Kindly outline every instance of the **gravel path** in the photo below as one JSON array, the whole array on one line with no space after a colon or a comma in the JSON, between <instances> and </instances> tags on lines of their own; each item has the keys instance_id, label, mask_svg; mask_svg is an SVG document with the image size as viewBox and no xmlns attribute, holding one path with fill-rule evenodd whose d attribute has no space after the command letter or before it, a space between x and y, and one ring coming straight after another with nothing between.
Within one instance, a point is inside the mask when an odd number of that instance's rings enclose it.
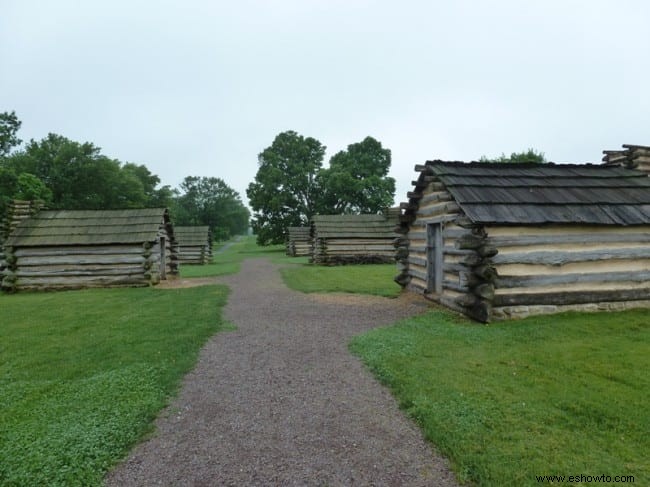
<instances>
[{"instance_id":1,"label":"gravel path","mask_svg":"<svg viewBox=\"0 0 650 487\"><path fill-rule=\"evenodd\" d=\"M422 438L418 429L402 414L393 398L348 351L347 344L351 337L371 328L420 312L422 307L407 300L344 295L307 295L289 290L282 282L277 267L265 259L244 261L240 274L222 279L232 290L225 312L226 318L237 326L237 331L216 334L203 349L197 366L184 380L179 396L159 417L153 437L138 446L124 462L106 478L107 485L124 486L170 485L183 486L453 486L457 484L447 465Z\"/></svg>"}]
</instances>

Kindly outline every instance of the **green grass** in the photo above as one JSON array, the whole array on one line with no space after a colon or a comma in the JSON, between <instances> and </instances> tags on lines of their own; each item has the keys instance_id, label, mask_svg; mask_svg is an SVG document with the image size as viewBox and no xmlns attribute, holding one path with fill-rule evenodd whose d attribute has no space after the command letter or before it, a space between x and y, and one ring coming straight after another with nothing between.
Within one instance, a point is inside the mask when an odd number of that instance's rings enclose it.
<instances>
[{"instance_id":1,"label":"green grass","mask_svg":"<svg viewBox=\"0 0 650 487\"><path fill-rule=\"evenodd\" d=\"M151 288L94 290L0 296L0 486L42 485L100 485L104 474L139 439L151 429L152 421L177 388L180 380L194 365L200 348L211 335L224 328L220 308L225 304L227 289L219 285L187 289L161 290Z\"/></svg>"},{"instance_id":2,"label":"green grass","mask_svg":"<svg viewBox=\"0 0 650 487\"><path fill-rule=\"evenodd\" d=\"M650 485L650 414L648 406L650 387L650 320L646 309L615 313L581 314L576 313L529 318L524 320L480 326L443 311L435 311L355 338L349 346L393 392L404 410L420 424L427 438L451 459L460 479L484 486L515 486L538 485L535 475L634 475L636 485Z\"/></svg>"},{"instance_id":3,"label":"green grass","mask_svg":"<svg viewBox=\"0 0 650 487\"><path fill-rule=\"evenodd\" d=\"M375 264L373 265L360 265L330 266L302 265L282 268L281 272L285 283L292 289L307 293L328 292L340 292L366 294L390 297L395 297L400 294L401 288L393 280L397 272L394 264Z\"/></svg>"},{"instance_id":4,"label":"green grass","mask_svg":"<svg viewBox=\"0 0 650 487\"><path fill-rule=\"evenodd\" d=\"M275 245L262 247L257 245L253 236L242 237L238 240L234 240L215 247L213 263L205 265L182 265L180 269L180 274L183 278L206 277L212 277L235 274L239 272L242 260L252 258L268 258L276 263L285 264L299 264L307 262L307 258L293 258L285 255L285 249L283 245ZM224 251L220 252L219 249L227 244L231 245Z\"/></svg>"}]
</instances>

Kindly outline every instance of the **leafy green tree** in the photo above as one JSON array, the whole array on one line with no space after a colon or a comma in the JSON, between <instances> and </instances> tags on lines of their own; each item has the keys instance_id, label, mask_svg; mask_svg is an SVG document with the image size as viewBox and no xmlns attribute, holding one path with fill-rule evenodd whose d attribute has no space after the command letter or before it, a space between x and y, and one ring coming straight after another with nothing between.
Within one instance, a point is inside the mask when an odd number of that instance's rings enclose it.
<instances>
[{"instance_id":1,"label":"leafy green tree","mask_svg":"<svg viewBox=\"0 0 650 487\"><path fill-rule=\"evenodd\" d=\"M39 178L51 192L51 206L55 208L76 209L109 209L166 206L170 203L173 194L168 185L156 190L159 179L156 175L151 174L145 166L128 163L123 165L120 161L101 154L100 148L88 142L82 143L76 142L59 135L50 133L47 137L39 141L31 140L22 151L17 151L3 159L3 165L13 170L16 175L27 173Z\"/></svg>"},{"instance_id":2,"label":"leafy green tree","mask_svg":"<svg viewBox=\"0 0 650 487\"><path fill-rule=\"evenodd\" d=\"M21 125L21 121L17 117L14 111L10 112L4 112L0 113L0 158L5 157L9 154L12 148L19 145L22 141L16 135Z\"/></svg>"},{"instance_id":3,"label":"leafy green tree","mask_svg":"<svg viewBox=\"0 0 650 487\"><path fill-rule=\"evenodd\" d=\"M321 170L318 175L318 186L322 189L319 207L319 213L348 214L377 213L392 205L395 192L395 179L387 176L391 165L391 151L382 147L381 143L368 135L363 141L349 145L347 150L338 152L330 160L329 168Z\"/></svg>"},{"instance_id":4,"label":"leafy green tree","mask_svg":"<svg viewBox=\"0 0 650 487\"><path fill-rule=\"evenodd\" d=\"M276 136L272 144L258 155L259 168L254 181L247 187L247 195L254 214L253 226L259 244L263 245L283 242L285 229L289 226L305 225L317 211L320 190L316 182L318 172L321 168L326 148L316 139L300 135L294 131L285 131Z\"/></svg>"},{"instance_id":5,"label":"leafy green tree","mask_svg":"<svg viewBox=\"0 0 650 487\"><path fill-rule=\"evenodd\" d=\"M172 215L177 225L209 225L215 239L224 240L234 235L245 234L248 229L250 214L242 202L239 194L225 183L222 179L213 177L205 177L187 176L180 185L183 193L178 196L175 203L172 207Z\"/></svg>"},{"instance_id":6,"label":"leafy green tree","mask_svg":"<svg viewBox=\"0 0 650 487\"><path fill-rule=\"evenodd\" d=\"M528 151L522 152L513 152L510 156L506 156L503 152L500 157L490 158L483 156L480 158L479 162L514 163L544 163L548 162L545 158L544 153L535 151L533 148L529 148Z\"/></svg>"}]
</instances>

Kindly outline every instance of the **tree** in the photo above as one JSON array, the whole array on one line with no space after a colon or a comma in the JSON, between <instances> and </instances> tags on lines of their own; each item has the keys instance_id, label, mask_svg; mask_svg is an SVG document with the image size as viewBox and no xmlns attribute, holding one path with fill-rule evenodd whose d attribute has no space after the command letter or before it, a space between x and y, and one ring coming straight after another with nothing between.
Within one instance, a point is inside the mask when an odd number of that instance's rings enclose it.
<instances>
[{"instance_id":1,"label":"tree","mask_svg":"<svg viewBox=\"0 0 650 487\"><path fill-rule=\"evenodd\" d=\"M382 147L381 143L368 135L363 141L349 145L346 151L340 151L331 158L329 168L321 170L318 176L318 184L322 191L319 212L324 213L338 214L342 213L351 214L378 213L392 205L395 192L395 179L387 176L391 163L391 151Z\"/></svg>"},{"instance_id":2,"label":"tree","mask_svg":"<svg viewBox=\"0 0 650 487\"><path fill-rule=\"evenodd\" d=\"M224 240L234 235L245 234L248 229L250 214L242 202L239 194L231 188L220 178L187 176L181 184L182 194L176 198L176 202L172 207L172 215L177 225L205 225L209 226L215 239Z\"/></svg>"},{"instance_id":3,"label":"tree","mask_svg":"<svg viewBox=\"0 0 650 487\"><path fill-rule=\"evenodd\" d=\"M479 161L480 162L512 163L547 163L543 152L536 152L534 148L529 148L528 151L519 153L513 152L509 157L502 153L498 158L487 158L486 156L482 156Z\"/></svg>"},{"instance_id":4,"label":"tree","mask_svg":"<svg viewBox=\"0 0 650 487\"><path fill-rule=\"evenodd\" d=\"M22 141L16 135L21 125L21 121L17 117L14 111L10 112L4 112L0 113L0 158L5 157L9 154L12 148L19 145Z\"/></svg>"},{"instance_id":5,"label":"tree","mask_svg":"<svg viewBox=\"0 0 650 487\"><path fill-rule=\"evenodd\" d=\"M258 155L259 168L254 182L249 185L246 192L251 206L254 212L253 228L257 235L258 244L264 245L283 242L285 229L290 226L305 225L315 213L317 208L319 192L316 182L318 172L321 168L326 148L316 139L300 135L293 131L285 131L276 136L272 144Z\"/></svg>"},{"instance_id":6,"label":"tree","mask_svg":"<svg viewBox=\"0 0 650 487\"><path fill-rule=\"evenodd\" d=\"M102 154L100 148L89 142L79 143L60 135L50 133L47 137L39 141L31 140L23 150L15 152L2 160L2 164L17 175L28 173L40 179L51 192L51 206L55 208L76 209L109 209L166 206L171 200L172 192L168 186L156 190L160 178L150 173L145 166L128 163L123 165L119 160L112 159Z\"/></svg>"}]
</instances>

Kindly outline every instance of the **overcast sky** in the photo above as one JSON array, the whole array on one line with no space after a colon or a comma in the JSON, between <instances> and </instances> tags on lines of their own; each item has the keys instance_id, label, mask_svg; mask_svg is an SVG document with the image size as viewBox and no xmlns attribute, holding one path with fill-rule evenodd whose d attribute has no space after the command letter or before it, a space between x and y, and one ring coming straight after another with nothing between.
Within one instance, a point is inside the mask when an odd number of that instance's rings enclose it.
<instances>
[{"instance_id":1,"label":"overcast sky","mask_svg":"<svg viewBox=\"0 0 650 487\"><path fill-rule=\"evenodd\" d=\"M0 0L0 112L15 110L22 123L21 139L42 139L50 131L80 142L93 142L106 156L145 165L166 184L177 187L186 175L221 177L246 200L245 190L257 172L257 156L281 131L290 130L319 139L327 148L325 166L333 154L371 134L393 152L391 175L397 179L396 202L405 201L415 175L414 166L429 159L470 160L534 148L556 162L600 162L603 149L617 149L624 143L650 145L650 2L643 0L473 0L276 0Z\"/></svg>"}]
</instances>

